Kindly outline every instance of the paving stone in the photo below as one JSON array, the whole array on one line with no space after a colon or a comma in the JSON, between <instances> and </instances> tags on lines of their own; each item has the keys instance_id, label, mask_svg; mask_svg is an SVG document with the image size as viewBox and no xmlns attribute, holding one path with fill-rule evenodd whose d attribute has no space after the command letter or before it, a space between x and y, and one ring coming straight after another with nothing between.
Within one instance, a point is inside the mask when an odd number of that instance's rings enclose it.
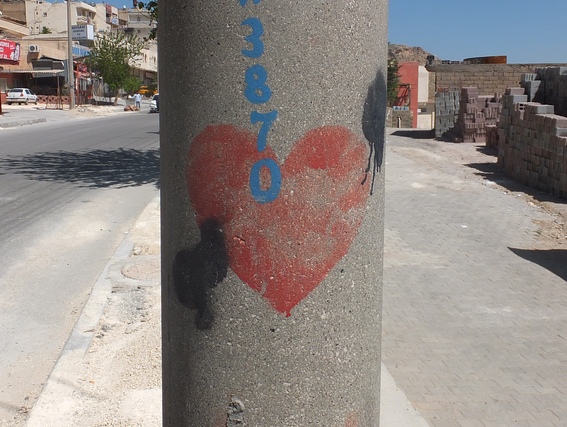
<instances>
[{"instance_id":1,"label":"paving stone","mask_svg":"<svg viewBox=\"0 0 567 427\"><path fill-rule=\"evenodd\" d=\"M387 145L384 283L383 361L400 388L431 426L533 426L567 426L567 384L564 380L567 373L567 290L564 278L553 265L536 261L546 253L537 249L540 242L538 221L552 221L551 215L498 187L485 185L478 179L467 179L467 174L454 158L443 158L443 143L389 136ZM562 259L567 263L567 254Z\"/></svg>"}]
</instances>

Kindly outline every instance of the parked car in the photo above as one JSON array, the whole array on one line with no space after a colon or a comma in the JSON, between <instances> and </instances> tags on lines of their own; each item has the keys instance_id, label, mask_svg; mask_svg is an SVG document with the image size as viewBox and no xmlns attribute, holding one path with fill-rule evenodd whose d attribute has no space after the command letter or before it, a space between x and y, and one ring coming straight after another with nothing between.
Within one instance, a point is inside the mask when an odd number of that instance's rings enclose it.
<instances>
[{"instance_id":1,"label":"parked car","mask_svg":"<svg viewBox=\"0 0 567 427\"><path fill-rule=\"evenodd\" d=\"M156 93L152 98L150 101L150 113L159 112L159 93Z\"/></svg>"},{"instance_id":2,"label":"parked car","mask_svg":"<svg viewBox=\"0 0 567 427\"><path fill-rule=\"evenodd\" d=\"M35 103L37 106L38 98L30 89L24 88L14 88L7 91L6 104L11 105L12 103L27 104L31 102Z\"/></svg>"}]
</instances>

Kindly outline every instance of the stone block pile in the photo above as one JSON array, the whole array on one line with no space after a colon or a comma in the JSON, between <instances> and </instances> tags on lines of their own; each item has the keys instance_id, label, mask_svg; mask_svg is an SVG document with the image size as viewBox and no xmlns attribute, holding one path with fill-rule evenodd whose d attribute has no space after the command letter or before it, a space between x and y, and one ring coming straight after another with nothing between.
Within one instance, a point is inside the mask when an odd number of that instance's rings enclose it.
<instances>
[{"instance_id":1,"label":"stone block pile","mask_svg":"<svg viewBox=\"0 0 567 427\"><path fill-rule=\"evenodd\" d=\"M455 142L474 142L485 143L487 139L487 126L496 126L499 119L501 107L500 99L499 95L491 96L481 96L476 87L464 87L461 91L461 99L459 112L456 124L450 133L451 139Z\"/></svg>"},{"instance_id":2,"label":"stone block pile","mask_svg":"<svg viewBox=\"0 0 567 427\"><path fill-rule=\"evenodd\" d=\"M458 117L460 106L460 88L450 88L436 93L435 98L435 138L441 138L449 131L454 127Z\"/></svg>"},{"instance_id":3,"label":"stone block pile","mask_svg":"<svg viewBox=\"0 0 567 427\"><path fill-rule=\"evenodd\" d=\"M508 176L529 186L558 196L567 199L567 117L555 114L555 106L533 102L528 102L529 95L524 94L524 88L512 88L507 90L502 100L503 107L498 128L498 164Z\"/></svg>"},{"instance_id":4,"label":"stone block pile","mask_svg":"<svg viewBox=\"0 0 567 427\"><path fill-rule=\"evenodd\" d=\"M567 67L539 67L535 69L535 73L524 73L521 77L521 87L525 89L525 93L528 98L528 102L536 102L544 104L553 105L557 114L567 116Z\"/></svg>"},{"instance_id":5,"label":"stone block pile","mask_svg":"<svg viewBox=\"0 0 567 427\"><path fill-rule=\"evenodd\" d=\"M540 100L534 100L536 101L555 106L555 112L560 115L567 116L567 67L546 67L544 68L536 68L537 79L544 82L544 90L545 98Z\"/></svg>"},{"instance_id":6,"label":"stone block pile","mask_svg":"<svg viewBox=\"0 0 567 427\"><path fill-rule=\"evenodd\" d=\"M524 89L527 96L528 102L532 102L545 103L545 85L544 81L538 79L538 74L534 73L524 73L521 77L521 81L520 85Z\"/></svg>"}]
</instances>

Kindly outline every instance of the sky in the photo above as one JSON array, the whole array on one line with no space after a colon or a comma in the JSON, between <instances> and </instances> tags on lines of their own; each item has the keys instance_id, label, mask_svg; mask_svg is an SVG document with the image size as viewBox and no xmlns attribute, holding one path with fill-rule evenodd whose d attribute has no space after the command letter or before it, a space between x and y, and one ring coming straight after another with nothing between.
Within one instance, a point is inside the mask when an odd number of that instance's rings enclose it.
<instances>
[{"instance_id":1,"label":"sky","mask_svg":"<svg viewBox=\"0 0 567 427\"><path fill-rule=\"evenodd\" d=\"M462 60L469 57L506 55L509 63L567 63L567 0L428 0L389 0L389 16L388 39L390 43L419 46L443 60Z\"/></svg>"},{"instance_id":2,"label":"sky","mask_svg":"<svg viewBox=\"0 0 567 427\"><path fill-rule=\"evenodd\" d=\"M504 55L508 57L508 63L567 63L567 0L389 0L389 42L420 47L442 59L451 60L462 60L470 57ZM106 0L106 2L120 8L124 6L132 8L132 0Z\"/></svg>"}]
</instances>

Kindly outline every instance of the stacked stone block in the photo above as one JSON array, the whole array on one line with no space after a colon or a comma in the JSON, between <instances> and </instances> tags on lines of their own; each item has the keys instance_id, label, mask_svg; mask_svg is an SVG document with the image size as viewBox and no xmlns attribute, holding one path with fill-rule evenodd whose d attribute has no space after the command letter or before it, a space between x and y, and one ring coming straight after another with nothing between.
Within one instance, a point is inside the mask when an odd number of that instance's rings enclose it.
<instances>
[{"instance_id":1,"label":"stacked stone block","mask_svg":"<svg viewBox=\"0 0 567 427\"><path fill-rule=\"evenodd\" d=\"M463 87L461 93L461 106L457 123L455 128L457 137L455 139L456 142L475 142L475 138L484 138L484 132L480 131L484 129L484 115L479 112L479 106L477 102L479 95L478 89L475 87Z\"/></svg>"},{"instance_id":2,"label":"stacked stone block","mask_svg":"<svg viewBox=\"0 0 567 427\"><path fill-rule=\"evenodd\" d=\"M493 149L498 149L499 138L498 133L498 126L496 125L487 125L486 128L486 147Z\"/></svg>"},{"instance_id":3,"label":"stacked stone block","mask_svg":"<svg viewBox=\"0 0 567 427\"><path fill-rule=\"evenodd\" d=\"M477 87L464 87L461 92L461 100L458 118L454 128L450 133L451 139L455 142L476 142L483 143L487 141L486 126L495 126L499 119L501 107L500 102L500 97L497 95L493 97L480 95Z\"/></svg>"},{"instance_id":4,"label":"stacked stone block","mask_svg":"<svg viewBox=\"0 0 567 427\"><path fill-rule=\"evenodd\" d=\"M526 94L529 102L545 103L545 82L538 78L538 74L534 73L523 73L521 79L520 87L524 88Z\"/></svg>"},{"instance_id":5,"label":"stacked stone block","mask_svg":"<svg viewBox=\"0 0 567 427\"><path fill-rule=\"evenodd\" d=\"M460 106L460 88L451 88L435 93L435 134L436 138L441 138L454 127L458 117Z\"/></svg>"},{"instance_id":6,"label":"stacked stone block","mask_svg":"<svg viewBox=\"0 0 567 427\"><path fill-rule=\"evenodd\" d=\"M508 176L527 185L556 195L567 199L567 117L560 115L554 114L554 106L532 102L528 102L528 95L523 95L524 88L514 88L508 90L503 98L503 109L498 129L499 143L498 163Z\"/></svg>"},{"instance_id":7,"label":"stacked stone block","mask_svg":"<svg viewBox=\"0 0 567 427\"><path fill-rule=\"evenodd\" d=\"M537 98L535 101L540 102L544 102L555 107L556 113L567 117L567 67L547 67L545 68L536 68L537 79L544 82L544 87L543 91L544 95L544 99L538 100Z\"/></svg>"}]
</instances>

